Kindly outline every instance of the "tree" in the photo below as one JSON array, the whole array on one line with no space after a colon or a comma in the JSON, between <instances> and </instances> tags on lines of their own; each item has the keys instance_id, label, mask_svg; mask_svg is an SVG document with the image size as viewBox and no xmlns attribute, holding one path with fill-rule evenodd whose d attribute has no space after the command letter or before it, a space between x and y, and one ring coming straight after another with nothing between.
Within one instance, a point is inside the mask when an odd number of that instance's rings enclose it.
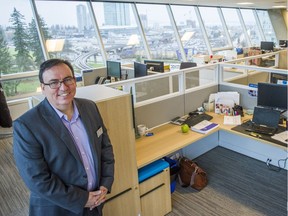
<instances>
[{"instance_id":1,"label":"tree","mask_svg":"<svg viewBox=\"0 0 288 216\"><path fill-rule=\"evenodd\" d=\"M16 63L18 67L18 71L26 71L31 69L30 67L33 62L31 61L31 57L29 53L29 38L28 34L26 30L27 29L24 17L21 13L14 8L14 10L9 21L12 23L12 28L14 31L14 37L12 38L14 45L16 53L15 56Z\"/></svg>"},{"instance_id":2,"label":"tree","mask_svg":"<svg viewBox=\"0 0 288 216\"><path fill-rule=\"evenodd\" d=\"M4 37L4 32L1 26L0 27L0 76L3 72L3 74L8 73L8 71L11 67L11 59L8 48L8 45Z\"/></svg>"},{"instance_id":3,"label":"tree","mask_svg":"<svg viewBox=\"0 0 288 216\"><path fill-rule=\"evenodd\" d=\"M29 44L30 50L31 50L33 54L32 54L34 58L34 63L35 61L36 65L39 65L44 61L44 57L37 29L35 20L33 18L30 24L29 22ZM40 18L40 29L42 29L44 36L45 39L48 39L52 37L50 36L49 35L48 28L43 18Z\"/></svg>"}]
</instances>

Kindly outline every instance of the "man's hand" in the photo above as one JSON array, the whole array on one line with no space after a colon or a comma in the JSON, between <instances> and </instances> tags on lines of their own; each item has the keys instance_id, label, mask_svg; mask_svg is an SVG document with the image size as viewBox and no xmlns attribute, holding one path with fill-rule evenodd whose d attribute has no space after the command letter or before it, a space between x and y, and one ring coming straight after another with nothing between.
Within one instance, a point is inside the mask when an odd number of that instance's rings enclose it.
<instances>
[{"instance_id":1,"label":"man's hand","mask_svg":"<svg viewBox=\"0 0 288 216\"><path fill-rule=\"evenodd\" d=\"M89 192L89 195L88 200L85 206L86 207L90 208L90 210L91 210L100 205L104 202L105 202L107 191L108 193L108 189L103 186L100 186L100 190L96 191Z\"/></svg>"}]
</instances>

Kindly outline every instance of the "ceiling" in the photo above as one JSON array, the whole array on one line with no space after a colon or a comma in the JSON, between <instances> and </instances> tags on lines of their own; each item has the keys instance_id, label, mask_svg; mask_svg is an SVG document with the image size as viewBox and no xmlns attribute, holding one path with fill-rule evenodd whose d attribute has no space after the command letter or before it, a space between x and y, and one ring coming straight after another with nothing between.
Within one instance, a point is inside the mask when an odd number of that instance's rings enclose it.
<instances>
[{"instance_id":1,"label":"ceiling","mask_svg":"<svg viewBox=\"0 0 288 216\"><path fill-rule=\"evenodd\" d=\"M248 8L269 9L278 9L273 7L276 6L282 6L287 9L287 1L285 0L126 0L126 2L136 2L140 3L144 2L149 3L154 3L183 4L194 5L215 6L231 7L242 8ZM253 3L255 4L247 5L239 5L240 2L248 2ZM123 0L115 0L118 1L122 1L123 3Z\"/></svg>"}]
</instances>

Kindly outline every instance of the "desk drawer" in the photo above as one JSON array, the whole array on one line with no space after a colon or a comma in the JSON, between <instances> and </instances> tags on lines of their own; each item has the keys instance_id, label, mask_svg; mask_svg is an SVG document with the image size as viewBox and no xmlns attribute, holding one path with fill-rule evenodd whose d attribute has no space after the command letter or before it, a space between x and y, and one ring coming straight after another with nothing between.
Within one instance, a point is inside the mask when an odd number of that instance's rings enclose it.
<instances>
[{"instance_id":1,"label":"desk drawer","mask_svg":"<svg viewBox=\"0 0 288 216\"><path fill-rule=\"evenodd\" d=\"M140 184L140 197L150 192L151 192L157 188L163 186L164 184L167 188L167 185L170 189L170 179L169 168L166 168L161 172L150 178L146 180L141 183Z\"/></svg>"},{"instance_id":2,"label":"desk drawer","mask_svg":"<svg viewBox=\"0 0 288 216\"><path fill-rule=\"evenodd\" d=\"M170 176L169 167L164 169L163 170L163 171L145 180L141 183L139 187L140 191L141 212L141 216L163 216L167 214L172 211L171 195L170 190Z\"/></svg>"}]
</instances>

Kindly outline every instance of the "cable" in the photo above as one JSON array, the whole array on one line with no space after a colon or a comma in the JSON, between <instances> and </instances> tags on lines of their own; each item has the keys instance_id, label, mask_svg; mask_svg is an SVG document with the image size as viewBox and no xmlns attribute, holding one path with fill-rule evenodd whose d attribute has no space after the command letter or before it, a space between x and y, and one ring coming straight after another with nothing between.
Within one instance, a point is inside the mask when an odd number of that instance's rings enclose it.
<instances>
[{"instance_id":1,"label":"cable","mask_svg":"<svg viewBox=\"0 0 288 216\"><path fill-rule=\"evenodd\" d=\"M269 169L273 171L279 172L280 170L285 168L286 166L286 162L287 164L288 157L284 158L286 159L279 159L278 162L278 167L271 166L270 162L272 161L268 159L267 159L266 163ZM284 161L284 165L282 168L280 165L280 161Z\"/></svg>"}]
</instances>

